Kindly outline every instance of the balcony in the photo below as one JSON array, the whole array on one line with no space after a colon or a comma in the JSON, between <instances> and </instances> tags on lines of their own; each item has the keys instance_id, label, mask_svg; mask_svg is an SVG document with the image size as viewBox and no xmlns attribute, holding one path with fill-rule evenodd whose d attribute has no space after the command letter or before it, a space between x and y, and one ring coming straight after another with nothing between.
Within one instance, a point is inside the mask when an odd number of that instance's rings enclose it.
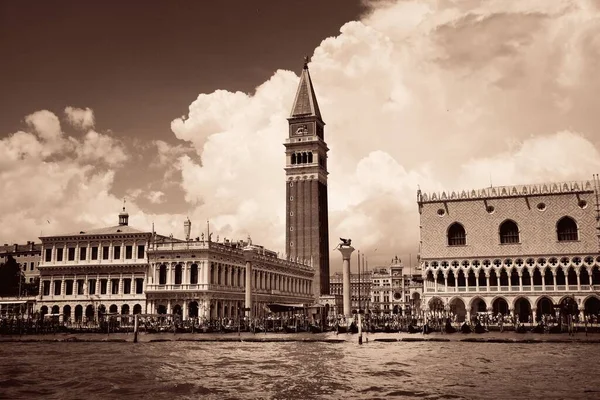
<instances>
[{"instance_id":1,"label":"balcony","mask_svg":"<svg viewBox=\"0 0 600 400\"><path fill-rule=\"evenodd\" d=\"M41 298L42 301L87 301L112 300L135 299L144 299L146 294L138 294L134 293L126 294L121 293L119 294L76 294L68 295L64 294L58 295L43 295Z\"/></svg>"},{"instance_id":2,"label":"balcony","mask_svg":"<svg viewBox=\"0 0 600 400\"><path fill-rule=\"evenodd\" d=\"M576 285L557 285L556 287L553 285L544 286L538 285L533 286L513 287L506 286L474 287L471 286L467 287L463 286L457 287L446 287L438 286L437 291L435 287L427 286L425 288L425 293L454 293L458 292L481 293L486 293L490 292L497 293L528 292L539 292L570 293L579 293L596 292L600 291L600 285L580 285L579 290Z\"/></svg>"},{"instance_id":3,"label":"balcony","mask_svg":"<svg viewBox=\"0 0 600 400\"><path fill-rule=\"evenodd\" d=\"M147 285L146 292L155 292L178 291L178 292L185 291L215 291L238 292L244 292L244 287L234 287L226 285L206 284L162 284L164 285L156 284Z\"/></svg>"}]
</instances>

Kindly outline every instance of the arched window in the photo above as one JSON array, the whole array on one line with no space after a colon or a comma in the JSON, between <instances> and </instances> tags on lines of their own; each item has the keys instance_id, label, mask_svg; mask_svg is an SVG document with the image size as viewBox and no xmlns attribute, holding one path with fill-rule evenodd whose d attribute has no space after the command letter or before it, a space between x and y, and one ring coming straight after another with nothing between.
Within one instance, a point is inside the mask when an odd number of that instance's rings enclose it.
<instances>
[{"instance_id":1,"label":"arched window","mask_svg":"<svg viewBox=\"0 0 600 400\"><path fill-rule=\"evenodd\" d=\"M175 284L182 284L182 266L179 264L178 264L175 269Z\"/></svg>"},{"instance_id":2,"label":"arched window","mask_svg":"<svg viewBox=\"0 0 600 400\"><path fill-rule=\"evenodd\" d=\"M314 153L310 152L308 154L308 163L313 163L313 154Z\"/></svg>"},{"instance_id":3,"label":"arched window","mask_svg":"<svg viewBox=\"0 0 600 400\"><path fill-rule=\"evenodd\" d=\"M464 227L460 223L456 222L449 227L447 237L447 242L449 246L466 245L466 233Z\"/></svg>"},{"instance_id":4,"label":"arched window","mask_svg":"<svg viewBox=\"0 0 600 400\"><path fill-rule=\"evenodd\" d=\"M515 243L519 243L519 230L517 225L514 221L510 220L505 220L500 226L499 232L500 234L500 243L503 244Z\"/></svg>"},{"instance_id":5,"label":"arched window","mask_svg":"<svg viewBox=\"0 0 600 400\"><path fill-rule=\"evenodd\" d=\"M292 165L296 164L296 154L294 153L292 153L291 158L291 163Z\"/></svg>"},{"instance_id":6,"label":"arched window","mask_svg":"<svg viewBox=\"0 0 600 400\"><path fill-rule=\"evenodd\" d=\"M558 221L557 226L557 237L558 241L573 241L578 240L578 233L577 226L575 222L572 218L565 216Z\"/></svg>"},{"instance_id":7,"label":"arched window","mask_svg":"<svg viewBox=\"0 0 600 400\"><path fill-rule=\"evenodd\" d=\"M302 154L302 163L305 164L308 162L308 156L306 152L305 152L303 153Z\"/></svg>"},{"instance_id":8,"label":"arched window","mask_svg":"<svg viewBox=\"0 0 600 400\"><path fill-rule=\"evenodd\" d=\"M190 284L197 284L198 282L198 265L196 264L192 264L190 271Z\"/></svg>"},{"instance_id":9,"label":"arched window","mask_svg":"<svg viewBox=\"0 0 600 400\"><path fill-rule=\"evenodd\" d=\"M159 284L162 285L166 284L167 278L167 268L164 264L160 266L159 273Z\"/></svg>"}]
</instances>

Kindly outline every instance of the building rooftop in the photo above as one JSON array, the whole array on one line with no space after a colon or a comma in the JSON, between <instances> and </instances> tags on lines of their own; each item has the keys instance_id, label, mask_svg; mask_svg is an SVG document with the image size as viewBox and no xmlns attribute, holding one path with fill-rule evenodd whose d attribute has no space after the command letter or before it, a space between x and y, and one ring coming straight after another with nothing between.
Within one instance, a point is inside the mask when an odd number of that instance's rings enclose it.
<instances>
[{"instance_id":1,"label":"building rooftop","mask_svg":"<svg viewBox=\"0 0 600 400\"><path fill-rule=\"evenodd\" d=\"M42 238L62 236L84 236L97 235L116 234L120 233L127 234L148 234L152 233L148 231L144 231L125 225L118 225L116 226L106 227L102 228L92 229L83 231L67 233L40 237Z\"/></svg>"},{"instance_id":2,"label":"building rooftop","mask_svg":"<svg viewBox=\"0 0 600 400\"><path fill-rule=\"evenodd\" d=\"M12 245L6 244L0 246L0 254L16 253L36 251L41 251L41 247L42 247L41 243L36 244L33 242L29 242L26 244L10 244Z\"/></svg>"}]
</instances>

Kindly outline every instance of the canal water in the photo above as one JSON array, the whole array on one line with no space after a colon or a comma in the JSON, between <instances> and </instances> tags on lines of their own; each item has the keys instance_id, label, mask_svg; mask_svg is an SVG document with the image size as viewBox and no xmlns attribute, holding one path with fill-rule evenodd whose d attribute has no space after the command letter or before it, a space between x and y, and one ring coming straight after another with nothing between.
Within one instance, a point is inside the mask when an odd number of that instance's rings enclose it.
<instances>
[{"instance_id":1,"label":"canal water","mask_svg":"<svg viewBox=\"0 0 600 400\"><path fill-rule=\"evenodd\" d=\"M507 399L600 399L600 344L555 343L530 344L438 342L407 342L387 343L371 342L359 347L355 342L335 343L308 343L296 342L274 343L165 342L151 343L0 343L0 399L105 399L109 398L130 399L314 399Z\"/></svg>"}]
</instances>

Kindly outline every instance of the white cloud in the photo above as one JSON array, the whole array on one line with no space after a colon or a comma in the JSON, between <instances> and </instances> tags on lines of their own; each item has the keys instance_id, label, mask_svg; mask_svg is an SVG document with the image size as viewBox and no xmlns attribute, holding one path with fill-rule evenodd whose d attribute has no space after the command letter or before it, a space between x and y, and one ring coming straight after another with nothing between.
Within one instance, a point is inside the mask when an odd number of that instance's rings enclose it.
<instances>
[{"instance_id":1,"label":"white cloud","mask_svg":"<svg viewBox=\"0 0 600 400\"><path fill-rule=\"evenodd\" d=\"M155 204L159 204L164 202L165 200L164 195L165 197L165 193L161 191L150 191L147 195L148 200L152 203Z\"/></svg>"},{"instance_id":2,"label":"white cloud","mask_svg":"<svg viewBox=\"0 0 600 400\"><path fill-rule=\"evenodd\" d=\"M79 229L84 226L94 226L117 225L116 217L121 201L110 194L116 169L127 157L121 143L108 136L90 130L82 140L65 136L61 129L59 120L51 111L36 111L24 119L31 126L32 132L18 132L0 140L0 192L6 194L0 198L0 209L9 211L3 213L0 228L0 236L20 242L37 238L40 234L62 233Z\"/></svg>"},{"instance_id":3,"label":"white cloud","mask_svg":"<svg viewBox=\"0 0 600 400\"><path fill-rule=\"evenodd\" d=\"M64 111L70 124L79 129L85 129L92 128L95 123L95 119L93 111L89 108L82 109L69 106L64 109Z\"/></svg>"},{"instance_id":4,"label":"white cloud","mask_svg":"<svg viewBox=\"0 0 600 400\"><path fill-rule=\"evenodd\" d=\"M386 263L393 254L405 255L416 252L418 241L417 185L426 190L488 186L490 171L496 184L513 184L543 180L589 179L600 165L597 147L600 124L594 110L600 79L593 66L600 62L600 13L593 3L547 1L447 2L429 1L377 2L366 18L342 26L340 35L324 40L315 51L309 68L326 125L325 136L329 146L329 192L331 241L349 235L361 250ZM193 216L200 221L209 218L217 230L239 237L252 231L254 240L278 250L284 248L284 140L287 134L287 119L298 81L296 75L279 70L252 95L222 91L201 95L191 104L188 118L175 119L170 126L178 138L193 143L202 160L200 164L183 155L180 160L186 200L196 206ZM338 255L331 254L333 269L338 268Z\"/></svg>"},{"instance_id":5,"label":"white cloud","mask_svg":"<svg viewBox=\"0 0 600 400\"><path fill-rule=\"evenodd\" d=\"M86 134L82 143L76 149L79 160L86 162L93 162L101 160L110 165L119 165L128 159L128 157L125 153L124 149L120 143L112 137L91 130Z\"/></svg>"}]
</instances>

